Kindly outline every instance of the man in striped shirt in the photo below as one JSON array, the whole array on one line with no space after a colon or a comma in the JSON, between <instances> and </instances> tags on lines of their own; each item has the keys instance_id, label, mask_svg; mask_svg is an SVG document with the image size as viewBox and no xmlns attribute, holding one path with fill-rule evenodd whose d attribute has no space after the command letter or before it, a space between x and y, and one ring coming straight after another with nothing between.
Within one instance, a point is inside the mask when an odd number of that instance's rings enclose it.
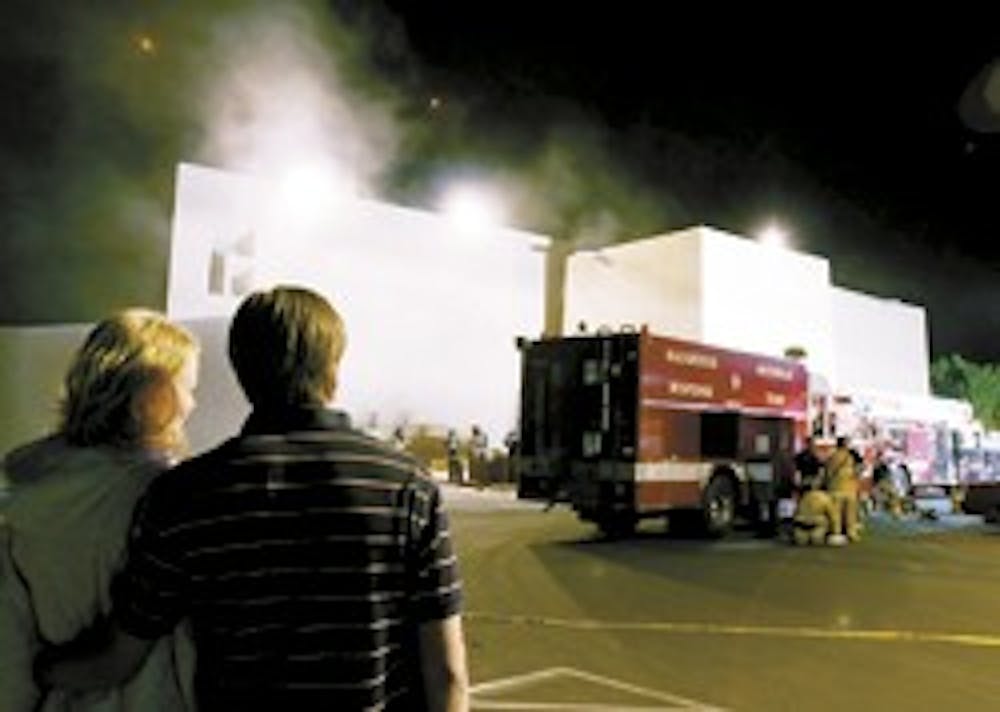
<instances>
[{"instance_id":1,"label":"man in striped shirt","mask_svg":"<svg viewBox=\"0 0 1000 712\"><path fill-rule=\"evenodd\" d=\"M240 434L212 451L182 464L155 481L136 513L126 564L113 585L113 626L109 646L98 656L41 665L41 677L53 684L84 690L127 677L158 637L186 617L191 623L197 651L196 695L201 711L238 709L337 710L467 710L468 702L466 660L460 613L461 586L439 490L408 456L351 428L344 414L330 409L345 338L341 318L321 296L302 288L282 287L248 296L234 318L230 333L229 357L253 410Z\"/></svg>"}]
</instances>

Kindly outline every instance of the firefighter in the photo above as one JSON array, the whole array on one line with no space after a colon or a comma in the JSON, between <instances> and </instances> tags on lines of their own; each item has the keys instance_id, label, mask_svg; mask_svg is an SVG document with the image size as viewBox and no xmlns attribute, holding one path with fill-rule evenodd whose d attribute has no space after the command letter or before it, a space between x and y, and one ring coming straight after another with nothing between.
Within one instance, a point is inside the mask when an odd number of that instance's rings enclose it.
<instances>
[{"instance_id":1,"label":"firefighter","mask_svg":"<svg viewBox=\"0 0 1000 712\"><path fill-rule=\"evenodd\" d=\"M839 513L839 526L836 533L845 535L849 541L857 541L860 537L860 527L858 517L858 499L859 485L855 459L848 445L847 438L842 436L837 438L835 451L829 456L824 466L826 487Z\"/></svg>"},{"instance_id":2,"label":"firefighter","mask_svg":"<svg viewBox=\"0 0 1000 712\"><path fill-rule=\"evenodd\" d=\"M902 514L902 505L890 468L883 462L878 462L873 469L873 480L874 486L873 490L877 505L888 511L893 518L898 519Z\"/></svg>"},{"instance_id":3,"label":"firefighter","mask_svg":"<svg viewBox=\"0 0 1000 712\"><path fill-rule=\"evenodd\" d=\"M505 475L507 482L514 482L516 478L515 475L515 461L519 452L519 435L517 430L510 430L505 437L504 442L507 452Z\"/></svg>"},{"instance_id":4,"label":"firefighter","mask_svg":"<svg viewBox=\"0 0 1000 712\"><path fill-rule=\"evenodd\" d=\"M488 477L488 437L484 430L480 428L477 424L473 424L471 431L471 436L469 445L470 455L470 477L478 487L482 487L486 484Z\"/></svg>"},{"instance_id":5,"label":"firefighter","mask_svg":"<svg viewBox=\"0 0 1000 712\"><path fill-rule=\"evenodd\" d=\"M459 452L460 448L458 435L454 429L449 429L446 440L448 472L448 481L454 484L461 484L463 480L463 467Z\"/></svg>"},{"instance_id":6,"label":"firefighter","mask_svg":"<svg viewBox=\"0 0 1000 712\"><path fill-rule=\"evenodd\" d=\"M799 500L792 524L792 541L797 545L827 545L836 546L846 543L846 539L838 533L840 522L839 512L831 496L819 487L820 483L818 477L810 480Z\"/></svg>"},{"instance_id":7,"label":"firefighter","mask_svg":"<svg viewBox=\"0 0 1000 712\"><path fill-rule=\"evenodd\" d=\"M798 490L802 493L808 492L819 481L822 468L822 464L816 453L816 446L812 436L806 438L804 448L794 456L795 472L795 483Z\"/></svg>"}]
</instances>

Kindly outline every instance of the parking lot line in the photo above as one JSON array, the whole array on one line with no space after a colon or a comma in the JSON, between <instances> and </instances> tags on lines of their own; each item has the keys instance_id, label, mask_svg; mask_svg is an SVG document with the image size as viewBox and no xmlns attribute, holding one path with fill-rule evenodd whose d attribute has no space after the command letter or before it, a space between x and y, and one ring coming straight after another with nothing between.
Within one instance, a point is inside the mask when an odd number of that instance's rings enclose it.
<instances>
[{"instance_id":1,"label":"parking lot line","mask_svg":"<svg viewBox=\"0 0 1000 712\"><path fill-rule=\"evenodd\" d=\"M470 689L473 709L510 710L553 710L597 712L669 712L680 710L691 712L724 712L723 708L709 706L691 699L649 688L638 686L615 679L570 667L554 667L475 684ZM634 696L670 705L640 705L615 703L511 701L492 699L483 699L483 695L495 695L560 677L569 677L612 689Z\"/></svg>"},{"instance_id":2,"label":"parking lot line","mask_svg":"<svg viewBox=\"0 0 1000 712\"><path fill-rule=\"evenodd\" d=\"M577 619L467 612L463 616L471 621L503 624L540 626L563 629L589 631L626 631L710 635L783 637L788 638L834 640L852 640L870 642L899 642L943 644L985 648L1000 647L1000 635L916 631L910 630L856 630L836 628L746 625L733 625L698 622L641 621L636 622L587 619Z\"/></svg>"}]
</instances>

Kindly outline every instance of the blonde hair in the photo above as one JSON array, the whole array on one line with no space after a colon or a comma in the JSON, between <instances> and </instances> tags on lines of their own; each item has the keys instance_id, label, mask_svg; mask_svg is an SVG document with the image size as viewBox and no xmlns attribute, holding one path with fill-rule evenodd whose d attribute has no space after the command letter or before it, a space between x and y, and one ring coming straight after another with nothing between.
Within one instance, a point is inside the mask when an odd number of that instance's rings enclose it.
<instances>
[{"instance_id":1,"label":"blonde hair","mask_svg":"<svg viewBox=\"0 0 1000 712\"><path fill-rule=\"evenodd\" d=\"M229 357L245 395L254 407L277 408L300 405L322 405L332 397L336 386L337 369L346 344L345 324L336 309L319 293L300 287L280 286L268 291L256 292L245 298L234 317L229 334Z\"/></svg>"},{"instance_id":2,"label":"blonde hair","mask_svg":"<svg viewBox=\"0 0 1000 712\"><path fill-rule=\"evenodd\" d=\"M150 310L133 308L122 311L96 324L76 354L65 377L59 430L70 444L82 446L107 445L156 449L172 454L180 454L186 447L182 429L171 427L178 417L176 397L163 398L165 384L169 386L190 359L197 356L198 346L194 336L185 329L168 321L164 315Z\"/></svg>"}]
</instances>

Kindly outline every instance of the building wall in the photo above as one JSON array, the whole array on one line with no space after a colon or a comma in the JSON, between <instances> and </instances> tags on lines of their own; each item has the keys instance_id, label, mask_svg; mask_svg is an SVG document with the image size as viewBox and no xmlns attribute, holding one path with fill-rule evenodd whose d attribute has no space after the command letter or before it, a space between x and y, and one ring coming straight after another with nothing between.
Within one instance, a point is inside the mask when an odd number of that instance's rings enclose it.
<instances>
[{"instance_id":1,"label":"building wall","mask_svg":"<svg viewBox=\"0 0 1000 712\"><path fill-rule=\"evenodd\" d=\"M191 429L195 451L207 448L236 429L248 410L225 361L225 342L229 316L243 293L255 287L290 282L311 286L330 297L344 315L349 335L338 400L360 425L388 430L400 422L425 422L467 430L473 422L484 426L495 444L516 421L520 362L513 343L516 336L536 337L542 332L545 237L503 228L477 235L462 234L436 214L367 201L332 201L310 216L283 211L273 186L240 175L184 164L178 171L168 283L168 314L189 324L203 342L203 376ZM807 365L837 389L927 395L929 388L925 310L831 286L827 259L768 247L709 228L698 227L572 255L567 261L564 328L570 334L582 320L591 328L647 325L654 332L757 353L780 356L792 344L807 349ZM62 373L88 325L0 329L0 452L52 428Z\"/></svg>"},{"instance_id":2,"label":"building wall","mask_svg":"<svg viewBox=\"0 0 1000 712\"><path fill-rule=\"evenodd\" d=\"M577 323L584 320L592 330L600 325L647 324L654 333L685 338L732 349L781 357L789 346L798 346L806 351L805 365L817 376L813 379L841 392L877 390L919 396L928 394L928 350L924 309L832 286L829 261L822 257L758 244L752 240L701 226L663 235L614 245L598 251L573 254L569 260L566 284L566 333L574 333Z\"/></svg>"},{"instance_id":3,"label":"building wall","mask_svg":"<svg viewBox=\"0 0 1000 712\"><path fill-rule=\"evenodd\" d=\"M258 233L267 220L266 201L261 200L259 183L247 177L191 164L180 164L177 169L174 194L174 207L171 224L171 246L167 278L167 313L176 318L226 317L231 313L240 296L251 285L246 282L253 280Z\"/></svg>"},{"instance_id":4,"label":"building wall","mask_svg":"<svg viewBox=\"0 0 1000 712\"><path fill-rule=\"evenodd\" d=\"M240 298L251 289L287 282L311 287L329 297L345 319L349 339L341 369L337 402L360 426L387 433L396 425L421 423L455 428L465 437L474 423L484 428L495 445L516 425L521 361L514 342L517 336L537 337L542 331L545 237L503 228L472 234L459 231L440 215L371 201L335 199L307 214L289 213L274 185L237 174L186 164L178 168L168 282L167 314L189 326L202 341L202 377L189 430L195 451L201 451L237 431L249 410L230 371L225 350L229 319ZM0 452L53 429L60 383L69 360L91 325L69 324L58 327L0 328Z\"/></svg>"},{"instance_id":5,"label":"building wall","mask_svg":"<svg viewBox=\"0 0 1000 712\"><path fill-rule=\"evenodd\" d=\"M702 243L701 277L703 281L702 316L704 341L720 346L773 356L782 356L790 346L805 348L807 355L805 362L810 370L829 375L834 372L834 335L831 327L830 272L829 263L825 258L785 249L761 245L751 240L709 228L700 228L698 235L687 239L699 239Z\"/></svg>"},{"instance_id":6,"label":"building wall","mask_svg":"<svg viewBox=\"0 0 1000 712\"><path fill-rule=\"evenodd\" d=\"M483 426L495 444L516 424L520 369L515 337L541 335L544 313L544 261L548 238L502 227L475 232L462 231L441 215L367 200L331 197L329 204L289 207L277 185L209 168L184 165L178 170L168 301L170 315L179 318L228 317L245 292L288 282L310 287L330 298L347 324L348 344L342 365L338 402L360 422L387 431L400 424L432 423L468 431L473 423Z\"/></svg>"},{"instance_id":7,"label":"building wall","mask_svg":"<svg viewBox=\"0 0 1000 712\"><path fill-rule=\"evenodd\" d=\"M637 327L646 324L653 333L696 340L702 337L702 316L701 241L684 238L698 229L627 242L594 251L579 252L569 257L566 278L564 333L576 333L579 323L584 322L590 331L604 325L616 329L625 324Z\"/></svg>"},{"instance_id":8,"label":"building wall","mask_svg":"<svg viewBox=\"0 0 1000 712\"><path fill-rule=\"evenodd\" d=\"M872 390L911 395L929 395L929 353L926 316L924 308L894 300L888 300L837 287L831 287L834 341L836 348L835 359L836 385L839 389L848 392Z\"/></svg>"},{"instance_id":9,"label":"building wall","mask_svg":"<svg viewBox=\"0 0 1000 712\"><path fill-rule=\"evenodd\" d=\"M59 326L0 327L0 454L5 453L15 446L53 431L58 421L58 407L63 377L75 350L82 342L88 327L84 325Z\"/></svg>"}]
</instances>

